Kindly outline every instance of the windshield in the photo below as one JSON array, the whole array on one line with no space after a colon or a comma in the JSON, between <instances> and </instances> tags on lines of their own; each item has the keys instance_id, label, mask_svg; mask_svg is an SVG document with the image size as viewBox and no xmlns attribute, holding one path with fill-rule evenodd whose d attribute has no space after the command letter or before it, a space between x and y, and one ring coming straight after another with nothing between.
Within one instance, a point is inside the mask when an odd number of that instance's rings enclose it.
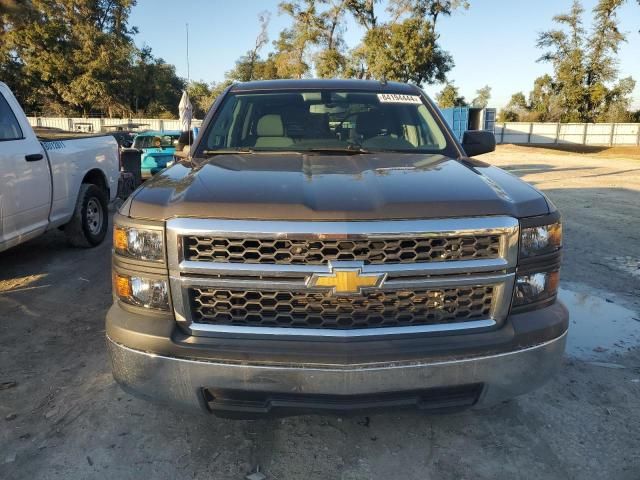
<instances>
[{"instance_id":1,"label":"windshield","mask_svg":"<svg viewBox=\"0 0 640 480\"><path fill-rule=\"evenodd\" d=\"M137 136L134 141L133 148L139 149L152 148L161 148L174 147L177 142L179 138L179 135L159 135L155 136L151 135L145 135L141 136Z\"/></svg>"},{"instance_id":2,"label":"windshield","mask_svg":"<svg viewBox=\"0 0 640 480\"><path fill-rule=\"evenodd\" d=\"M221 110L207 128L197 154L229 150L284 151L349 150L362 151L441 152L447 145L444 134L419 96L370 92L318 90L298 92L248 93L231 94L225 100Z\"/></svg>"}]
</instances>

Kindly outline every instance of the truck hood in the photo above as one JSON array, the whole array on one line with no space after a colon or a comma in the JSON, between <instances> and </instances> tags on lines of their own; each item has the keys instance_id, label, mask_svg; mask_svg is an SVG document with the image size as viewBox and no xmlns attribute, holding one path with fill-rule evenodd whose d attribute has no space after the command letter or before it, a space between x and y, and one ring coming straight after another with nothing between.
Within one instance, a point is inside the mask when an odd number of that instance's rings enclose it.
<instances>
[{"instance_id":1,"label":"truck hood","mask_svg":"<svg viewBox=\"0 0 640 480\"><path fill-rule=\"evenodd\" d=\"M129 215L136 218L157 219L184 217L237 219L322 220L413 219L497 215L508 215L518 218L546 214L549 208L544 196L531 186L504 171L479 161L459 160L431 154L396 154L320 155L295 153L255 154L216 155L196 166L178 164L158 174L135 193L123 210L129 206Z\"/></svg>"},{"instance_id":2,"label":"truck hood","mask_svg":"<svg viewBox=\"0 0 640 480\"><path fill-rule=\"evenodd\" d=\"M146 149L142 150L142 158L160 158L164 159L173 157L176 148L168 148L166 149Z\"/></svg>"}]
</instances>

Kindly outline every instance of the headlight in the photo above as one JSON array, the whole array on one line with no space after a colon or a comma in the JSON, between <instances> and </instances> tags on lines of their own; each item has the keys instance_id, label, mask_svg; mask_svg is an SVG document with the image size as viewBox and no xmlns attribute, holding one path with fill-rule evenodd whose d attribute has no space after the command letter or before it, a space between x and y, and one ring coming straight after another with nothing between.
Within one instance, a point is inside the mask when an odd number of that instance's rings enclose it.
<instances>
[{"instance_id":1,"label":"headlight","mask_svg":"<svg viewBox=\"0 0 640 480\"><path fill-rule=\"evenodd\" d=\"M157 262L164 262L164 250L163 231L133 227L115 226L114 231L114 237L113 246L116 254L135 259Z\"/></svg>"},{"instance_id":2,"label":"headlight","mask_svg":"<svg viewBox=\"0 0 640 480\"><path fill-rule=\"evenodd\" d=\"M132 305L145 308L169 311L169 296L168 281L160 279L153 279L137 276L122 275L118 273L114 273L113 277L114 287L114 291L119 299L123 302Z\"/></svg>"},{"instance_id":3,"label":"headlight","mask_svg":"<svg viewBox=\"0 0 640 480\"><path fill-rule=\"evenodd\" d=\"M520 253L520 257L530 257L554 252L560 249L562 245L562 226L560 221L552 224L540 226L522 228L521 232Z\"/></svg>"},{"instance_id":4,"label":"headlight","mask_svg":"<svg viewBox=\"0 0 640 480\"><path fill-rule=\"evenodd\" d=\"M516 307L551 300L556 298L559 281L559 270L553 270L555 271L539 272L517 275L513 302L513 306Z\"/></svg>"}]
</instances>

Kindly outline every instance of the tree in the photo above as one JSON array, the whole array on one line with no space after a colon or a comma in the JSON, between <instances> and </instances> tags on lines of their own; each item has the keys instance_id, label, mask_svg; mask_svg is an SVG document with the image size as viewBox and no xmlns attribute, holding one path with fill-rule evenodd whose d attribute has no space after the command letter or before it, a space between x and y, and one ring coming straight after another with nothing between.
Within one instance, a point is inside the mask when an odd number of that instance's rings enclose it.
<instances>
[{"instance_id":1,"label":"tree","mask_svg":"<svg viewBox=\"0 0 640 480\"><path fill-rule=\"evenodd\" d=\"M437 44L437 36L433 32L432 26L429 21L419 18L411 17L399 23L388 23L369 30L366 34L364 40L364 58L368 76L379 79L384 78L397 81L414 83L420 86L426 83L445 82L446 74L453 66L452 57Z\"/></svg>"},{"instance_id":2,"label":"tree","mask_svg":"<svg viewBox=\"0 0 640 480\"><path fill-rule=\"evenodd\" d=\"M176 112L180 91L185 83L175 75L175 68L153 57L149 48L137 49L132 40L138 29L129 25L128 18L136 0L28 0L5 2L0 15L0 73L5 81L9 82L17 96L27 110L56 114L81 114L98 113L112 115L130 114L153 105L152 110L170 115Z\"/></svg>"},{"instance_id":3,"label":"tree","mask_svg":"<svg viewBox=\"0 0 640 480\"><path fill-rule=\"evenodd\" d=\"M616 82L618 74L616 57L621 43L625 40L625 36L618 30L617 11L626 0L599 0L592 12L594 17L592 30L588 31L584 28L582 20L584 9L579 1L575 0L569 13L555 16L554 21L560 28L541 33L537 43L538 47L546 49L539 61L552 63L554 74L550 79L541 77L534 88L531 108L549 120L562 121L593 122L603 118L611 118L610 111L617 111L616 118L621 118L621 107L629 104L630 86L634 79L626 79Z\"/></svg>"},{"instance_id":4,"label":"tree","mask_svg":"<svg viewBox=\"0 0 640 480\"><path fill-rule=\"evenodd\" d=\"M257 55L263 43L257 40L255 48L238 59L234 68L225 77L229 79L242 81L261 78L301 78L314 74L320 77L375 78L410 82L420 85L446 81L446 75L453 66L452 56L440 47L436 27L439 17L451 15L457 8L468 8L469 2L461 0L388 0L387 5L392 20L383 23L379 21L377 7L380 0L290 0L279 3L279 12L291 18L291 25L280 32L278 37L273 43L274 51L263 60ZM349 14L367 30L361 44L350 51L346 50L343 36L346 26L346 18Z\"/></svg>"},{"instance_id":5,"label":"tree","mask_svg":"<svg viewBox=\"0 0 640 480\"><path fill-rule=\"evenodd\" d=\"M138 115L155 116L161 116L167 118L171 118L176 116L182 90L186 87L186 83L176 75L174 66L166 63L163 59L154 57L150 48L146 46L134 52L132 65L130 66L129 99L130 109Z\"/></svg>"},{"instance_id":6,"label":"tree","mask_svg":"<svg viewBox=\"0 0 640 480\"><path fill-rule=\"evenodd\" d=\"M534 80L534 87L529 96L529 103L527 107L529 111L528 120L540 122L557 121L561 118L563 110L562 98L557 93L557 86L550 75L546 74Z\"/></svg>"},{"instance_id":7,"label":"tree","mask_svg":"<svg viewBox=\"0 0 640 480\"><path fill-rule=\"evenodd\" d=\"M449 15L457 8L468 8L468 2L437 0L393 0L389 2L388 10L392 18L389 22L379 24L374 0L349 1L348 7L358 22L366 28L366 33L362 43L353 52L355 62L351 60L349 72L359 78L384 78L422 85L426 83L445 82L447 73L453 66L452 56L442 49L438 43L439 35L435 32L438 18Z\"/></svg>"},{"instance_id":8,"label":"tree","mask_svg":"<svg viewBox=\"0 0 640 480\"><path fill-rule=\"evenodd\" d=\"M557 86L557 92L565 106L565 110L562 120L572 122L581 121L585 117L584 106L584 94L583 81L585 76L584 61L585 54L583 45L585 32L581 18L584 10L578 0L574 0L571 10L568 14L556 15L553 20L562 27L567 27L569 32L559 29L544 32L539 35L537 46L541 48L549 48L538 60L552 63L555 73L555 79Z\"/></svg>"},{"instance_id":9,"label":"tree","mask_svg":"<svg viewBox=\"0 0 640 480\"><path fill-rule=\"evenodd\" d=\"M274 43L276 50L273 60L276 66L277 75L282 78L302 78L310 72L310 66L307 59L310 48L318 43L322 35L321 21L318 15L316 0L293 0L279 3L280 12L290 16L294 22L291 27L280 32L278 40Z\"/></svg>"},{"instance_id":10,"label":"tree","mask_svg":"<svg viewBox=\"0 0 640 480\"><path fill-rule=\"evenodd\" d=\"M193 107L193 116L196 118L203 118L206 114L212 102L211 94L211 90L208 84L203 81L193 81L188 85L187 90L188 95Z\"/></svg>"},{"instance_id":11,"label":"tree","mask_svg":"<svg viewBox=\"0 0 640 480\"><path fill-rule=\"evenodd\" d=\"M380 0L348 0L347 5L348 10L350 11L357 22L367 30L370 30L377 27L377 16L375 10L375 4Z\"/></svg>"},{"instance_id":12,"label":"tree","mask_svg":"<svg viewBox=\"0 0 640 480\"><path fill-rule=\"evenodd\" d=\"M460 96L458 88L452 83L447 83L442 91L436 94L436 102L440 108L444 108L459 107L468 106L463 96Z\"/></svg>"},{"instance_id":13,"label":"tree","mask_svg":"<svg viewBox=\"0 0 640 480\"><path fill-rule=\"evenodd\" d=\"M522 117L525 113L529 111L529 107L526 100L525 96L523 92L519 92L512 95L511 99L505 108L501 111L499 116L501 121L505 122L512 121L522 121Z\"/></svg>"},{"instance_id":14,"label":"tree","mask_svg":"<svg viewBox=\"0 0 640 480\"><path fill-rule=\"evenodd\" d=\"M28 97L30 78L24 75L24 66L17 54L12 43L13 40L11 32L18 26L25 24L32 12L30 3L4 0L0 0L0 78L12 86L13 92L19 100L23 101Z\"/></svg>"},{"instance_id":15,"label":"tree","mask_svg":"<svg viewBox=\"0 0 640 480\"><path fill-rule=\"evenodd\" d=\"M343 54L344 45L344 41L342 36L344 28L343 24L344 18L348 8L349 0L328 0L329 4L328 9L320 14L320 24L321 32L319 40L323 48L316 54L315 65L316 74L322 78L329 78L341 76L345 71L347 64L347 57Z\"/></svg>"},{"instance_id":16,"label":"tree","mask_svg":"<svg viewBox=\"0 0 640 480\"><path fill-rule=\"evenodd\" d=\"M603 104L610 107L610 97L613 92L607 89L606 83L615 81L618 75L616 54L617 56L620 44L626 40L625 35L619 31L616 16L616 11L626 0L600 0L594 9L594 26L592 35L586 51L585 65L586 77L585 81L586 95L586 112L594 112L591 118L595 118L605 113L597 110ZM625 90L625 85L615 85L613 89Z\"/></svg>"},{"instance_id":17,"label":"tree","mask_svg":"<svg viewBox=\"0 0 640 480\"><path fill-rule=\"evenodd\" d=\"M600 122L627 122L638 121L635 113L630 111L632 101L631 96L637 82L631 77L625 77L617 82L614 87L608 90L605 102L609 107L600 113L596 120Z\"/></svg>"},{"instance_id":18,"label":"tree","mask_svg":"<svg viewBox=\"0 0 640 480\"><path fill-rule=\"evenodd\" d=\"M404 14L408 13L420 17L430 17L435 31L435 25L438 19L441 15L446 16L450 16L454 10L461 8L468 9L470 5L469 1L465 0L391 0L388 9L393 16L395 21Z\"/></svg>"},{"instance_id":19,"label":"tree","mask_svg":"<svg viewBox=\"0 0 640 480\"><path fill-rule=\"evenodd\" d=\"M215 101L233 82L227 79L221 82L216 82L212 84L211 91L211 103L215 102Z\"/></svg>"},{"instance_id":20,"label":"tree","mask_svg":"<svg viewBox=\"0 0 640 480\"><path fill-rule=\"evenodd\" d=\"M472 100L472 106L476 108L485 108L488 106L491 95L491 87L485 84L485 86L477 90L476 93L477 96Z\"/></svg>"},{"instance_id":21,"label":"tree","mask_svg":"<svg viewBox=\"0 0 640 480\"><path fill-rule=\"evenodd\" d=\"M29 2L22 2L22 7L3 16L3 48L10 52L14 62L20 66L20 74L29 80L20 93L28 107L34 107L36 103L54 111L68 108L85 113L95 108L110 112L127 110L128 106L125 97L128 67L133 45L131 37L137 30L128 26L127 21L134 0L115 0L107 1L85 0L53 2L42 0L33 0Z\"/></svg>"},{"instance_id":22,"label":"tree","mask_svg":"<svg viewBox=\"0 0 640 480\"><path fill-rule=\"evenodd\" d=\"M268 41L268 35L267 31L271 15L268 11L262 11L258 17L260 29L255 41L254 47L236 61L235 68L226 74L226 78L244 82L257 79L261 79L264 61L260 57L260 52Z\"/></svg>"}]
</instances>

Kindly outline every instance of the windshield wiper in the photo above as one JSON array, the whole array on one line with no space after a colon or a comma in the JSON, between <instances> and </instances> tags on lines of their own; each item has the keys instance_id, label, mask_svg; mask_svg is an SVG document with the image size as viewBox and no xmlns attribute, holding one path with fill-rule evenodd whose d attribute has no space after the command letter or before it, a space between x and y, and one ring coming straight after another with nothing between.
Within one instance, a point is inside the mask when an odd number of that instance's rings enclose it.
<instances>
[{"instance_id":1,"label":"windshield wiper","mask_svg":"<svg viewBox=\"0 0 640 480\"><path fill-rule=\"evenodd\" d=\"M239 148L237 149L228 149L208 150L204 150L202 153L207 156L219 155L228 154L234 154L238 153L243 154L250 154L254 153L254 150L250 148Z\"/></svg>"},{"instance_id":2,"label":"windshield wiper","mask_svg":"<svg viewBox=\"0 0 640 480\"><path fill-rule=\"evenodd\" d=\"M367 154L371 153L370 151L358 146L355 145L344 148L338 147L314 148L306 149L300 152L307 153L316 153L335 154L350 155L363 154Z\"/></svg>"},{"instance_id":3,"label":"windshield wiper","mask_svg":"<svg viewBox=\"0 0 640 480\"><path fill-rule=\"evenodd\" d=\"M246 147L244 148L230 149L205 150L201 153L205 156L209 156L229 154L252 154L256 153L275 154L298 153L311 153L328 154L347 155L366 154L373 153L357 145L350 145L346 147L323 147L295 150L256 150Z\"/></svg>"}]
</instances>

